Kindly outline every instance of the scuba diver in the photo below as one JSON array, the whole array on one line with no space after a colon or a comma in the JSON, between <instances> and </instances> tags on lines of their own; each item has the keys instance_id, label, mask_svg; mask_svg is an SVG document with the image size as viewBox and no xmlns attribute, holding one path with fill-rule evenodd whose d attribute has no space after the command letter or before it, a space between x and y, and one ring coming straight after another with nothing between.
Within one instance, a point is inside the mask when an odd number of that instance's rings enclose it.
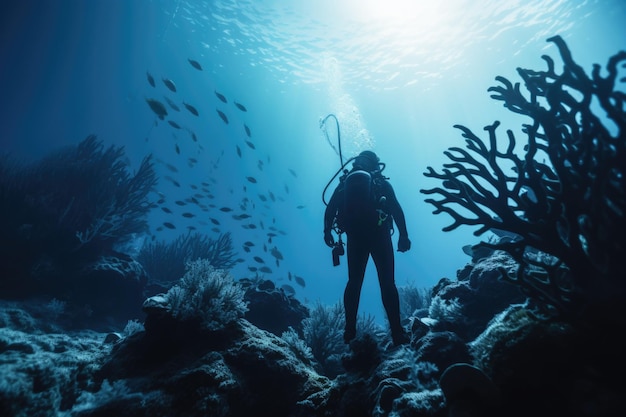
<instances>
[{"instance_id":1,"label":"scuba diver","mask_svg":"<svg viewBox=\"0 0 626 417\"><path fill-rule=\"evenodd\" d=\"M324 242L333 249L333 262L335 266L339 264L339 256L344 254L341 235L344 231L347 236L348 281L344 293L345 322L344 342L348 343L355 338L358 307L367 264L370 254L376 267L381 291L382 300L390 326L393 342L396 346L407 343L409 339L401 324L398 292L395 283L393 244L391 238L394 221L399 231L398 252L407 252L411 247L403 211L397 200L392 186L382 174L385 164L380 162L376 154L371 151L363 151L357 156L348 160L342 167L344 174L327 205L324 216ZM349 172L343 168L352 160L353 166ZM333 229L338 236L338 241L332 236Z\"/></svg>"}]
</instances>

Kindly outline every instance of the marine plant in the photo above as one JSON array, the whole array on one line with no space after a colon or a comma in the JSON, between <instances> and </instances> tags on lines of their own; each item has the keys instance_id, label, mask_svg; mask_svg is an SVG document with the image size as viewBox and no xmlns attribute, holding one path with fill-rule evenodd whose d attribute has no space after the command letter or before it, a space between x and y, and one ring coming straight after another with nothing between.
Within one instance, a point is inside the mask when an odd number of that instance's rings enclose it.
<instances>
[{"instance_id":1,"label":"marine plant","mask_svg":"<svg viewBox=\"0 0 626 417\"><path fill-rule=\"evenodd\" d=\"M198 320L202 328L209 330L218 330L243 317L248 309L244 299L245 291L233 278L228 272L213 267L208 259L199 259L186 264L187 271L180 281L165 294L170 307L172 316L182 321L191 321Z\"/></svg>"},{"instance_id":2,"label":"marine plant","mask_svg":"<svg viewBox=\"0 0 626 417\"><path fill-rule=\"evenodd\" d=\"M341 363L341 356L347 352L347 346L342 338L345 326L344 310L343 303L339 302L332 305L326 305L317 301L310 311L310 315L303 320L303 339L310 348L313 356L320 366L324 375L334 377L343 371ZM382 338L382 330L375 321L374 317L361 314L357 320L357 338L368 335L379 344Z\"/></svg>"},{"instance_id":3,"label":"marine plant","mask_svg":"<svg viewBox=\"0 0 626 417\"><path fill-rule=\"evenodd\" d=\"M179 236L171 242L159 241L150 242L143 246L137 256L137 260L141 263L148 274L150 280L163 284L172 283L184 275L187 263L201 258L206 260L216 269L230 270L236 263L235 256L233 249L231 232L221 234L218 238L214 239L202 234L190 232Z\"/></svg>"},{"instance_id":4,"label":"marine plant","mask_svg":"<svg viewBox=\"0 0 626 417\"><path fill-rule=\"evenodd\" d=\"M406 318L413 316L420 310L424 310L428 309L432 301L432 295L430 290L426 288L420 288L416 287L414 282L409 282L407 285L398 287L401 317Z\"/></svg>"},{"instance_id":5,"label":"marine plant","mask_svg":"<svg viewBox=\"0 0 626 417\"><path fill-rule=\"evenodd\" d=\"M102 141L91 135L77 145L64 148L30 165L17 163L7 156L2 159L0 165L0 207L3 214L0 221L3 232L0 238L3 249L0 262L6 270L4 275L19 279L32 274L45 275L47 269L58 269L60 265L76 264L80 260L87 262L119 245L131 240L136 233L144 232L147 228L147 214L151 208L149 196L157 181L151 156L145 157L135 173L131 175L123 147L111 146L106 149Z\"/></svg>"},{"instance_id":6,"label":"marine plant","mask_svg":"<svg viewBox=\"0 0 626 417\"><path fill-rule=\"evenodd\" d=\"M609 58L604 76L600 65L595 64L589 76L574 60L564 40L558 36L547 39L558 47L563 66L560 72L551 56L541 56L548 66L545 70L517 69L525 88L500 76L495 79L500 83L488 89L493 99L501 101L508 110L528 118L530 122L522 125L523 142L509 129L504 140L497 136L498 120L486 127L487 139L483 139L464 126L455 124L466 140L466 149L452 146L444 153L450 161L439 172L429 166L424 176L441 180L442 186L420 191L438 197L425 199L435 207L434 214L448 213L454 221L442 230L451 231L462 225L478 226L475 236L491 230L505 231L514 238L492 242L482 242L476 246L506 251L516 260L518 267L513 273L502 272L503 278L521 287L531 299L552 312L572 317L577 316L608 301L610 305L621 305L624 298L623 260L626 255L626 102L625 85L626 52L622 51Z\"/></svg>"}]
</instances>

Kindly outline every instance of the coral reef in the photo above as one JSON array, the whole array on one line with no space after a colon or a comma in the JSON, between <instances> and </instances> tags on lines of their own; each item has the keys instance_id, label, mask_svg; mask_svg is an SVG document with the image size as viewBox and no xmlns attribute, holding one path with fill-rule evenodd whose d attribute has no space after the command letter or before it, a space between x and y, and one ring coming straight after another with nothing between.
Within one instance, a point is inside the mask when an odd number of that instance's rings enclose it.
<instances>
[{"instance_id":1,"label":"coral reef","mask_svg":"<svg viewBox=\"0 0 626 417\"><path fill-rule=\"evenodd\" d=\"M160 297L165 299L166 304L163 309L176 320L184 322L189 321L198 322L202 328L209 330L217 330L243 317L247 310L244 298L245 293L242 287L236 283L228 272L214 268L208 260L200 259L187 264L187 271L178 284L169 289L167 293ZM153 298L146 301L154 309Z\"/></svg>"},{"instance_id":2,"label":"coral reef","mask_svg":"<svg viewBox=\"0 0 626 417\"><path fill-rule=\"evenodd\" d=\"M512 265L497 251L481 265L463 269L462 281L444 280L433 292L433 300L445 299L444 294L457 294L455 305L464 314L442 313L437 317L424 317L412 344L395 347L383 343L375 331L362 329L349 347L342 343L341 305L322 307L303 323L320 339L308 341L291 328L282 338L255 326L238 313L209 328L202 321L204 305L188 304L195 313L179 315L164 295L149 298L144 305L145 323L129 322L122 333L103 333L61 330L51 317L65 315L62 303L36 304L0 304L0 414L10 416L43 415L76 416L125 415L247 416L259 412L288 416L374 416L378 417L467 415L556 416L622 415L624 411L621 359L625 343L616 340L610 322L585 334L573 326L555 320L538 321L526 304L514 304L485 324L486 311L495 311L499 299L509 297L512 286L494 279L495 264L504 260L503 267ZM313 342L336 344L336 350L328 346L322 350L335 359L322 369L313 355ZM471 282L472 293L457 292L457 284ZM475 297L487 306L483 309L472 308Z\"/></svg>"},{"instance_id":3,"label":"coral reef","mask_svg":"<svg viewBox=\"0 0 626 417\"><path fill-rule=\"evenodd\" d=\"M85 264L95 261L99 256L108 255L119 245L124 244L136 234L147 230L146 216L151 207L148 196L157 182L151 157L145 157L134 176L129 173L123 147L106 147L94 136L89 136L77 145L63 149L29 166L21 166L5 158L0 165L0 207L3 214L0 220L3 232L0 238L4 249L0 255L0 290L4 297L23 297L42 294L62 295L61 280L73 281Z\"/></svg>"},{"instance_id":4,"label":"coral reef","mask_svg":"<svg viewBox=\"0 0 626 417\"><path fill-rule=\"evenodd\" d=\"M229 270L236 264L232 243L232 238L230 232L223 233L216 240L203 234L190 232L179 236L171 242L157 241L144 244L137 256L137 260L144 266L149 277L149 285L154 287L148 295L154 295L159 292L165 291L173 284L184 275L186 263L202 258L208 260L211 265L217 269Z\"/></svg>"},{"instance_id":5,"label":"coral reef","mask_svg":"<svg viewBox=\"0 0 626 417\"><path fill-rule=\"evenodd\" d=\"M494 99L503 101L506 108L530 119L531 123L522 125L527 140L519 145L512 130L507 131L506 147L499 146L496 132L499 122L484 128L489 133L487 143L465 126L456 125L464 134L467 150L454 146L444 153L451 160L440 173L429 166L425 175L442 181L443 186L420 191L438 197L425 200L436 208L435 213L448 213L455 221L443 230L452 230L462 225L479 226L476 236L491 230L506 231L513 237L494 243L483 242L479 245L508 252L519 265L514 274L503 274L504 278L518 285L545 307L564 315L574 317L612 300L611 305L622 304L625 286L621 264L626 252L626 148L626 94L619 89L625 80L618 75L626 60L626 52L622 51L610 58L606 67L607 77L602 77L600 65L595 65L589 77L574 61L565 42L559 36L548 39L558 47L564 67L559 74L551 57L543 56L548 70L517 69L527 91L503 77L496 77L500 84L489 89Z\"/></svg>"}]
</instances>

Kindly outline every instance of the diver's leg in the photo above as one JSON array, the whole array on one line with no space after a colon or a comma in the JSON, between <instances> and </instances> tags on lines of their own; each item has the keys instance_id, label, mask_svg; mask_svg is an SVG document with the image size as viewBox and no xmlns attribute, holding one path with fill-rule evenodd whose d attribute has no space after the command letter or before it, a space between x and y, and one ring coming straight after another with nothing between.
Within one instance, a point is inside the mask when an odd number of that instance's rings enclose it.
<instances>
[{"instance_id":1,"label":"diver's leg","mask_svg":"<svg viewBox=\"0 0 626 417\"><path fill-rule=\"evenodd\" d=\"M379 235L372 248L372 256L377 270L383 305L385 309L390 326L393 340L396 345L408 342L407 336L401 324L399 298L398 292L395 284L394 259L393 246L391 238L387 231Z\"/></svg>"},{"instance_id":2,"label":"diver's leg","mask_svg":"<svg viewBox=\"0 0 626 417\"><path fill-rule=\"evenodd\" d=\"M350 235L347 240L348 281L344 292L345 326L344 341L347 343L356 336L356 326L358 309L361 291L367 262L369 255L368 244L366 240L363 236L355 235Z\"/></svg>"}]
</instances>

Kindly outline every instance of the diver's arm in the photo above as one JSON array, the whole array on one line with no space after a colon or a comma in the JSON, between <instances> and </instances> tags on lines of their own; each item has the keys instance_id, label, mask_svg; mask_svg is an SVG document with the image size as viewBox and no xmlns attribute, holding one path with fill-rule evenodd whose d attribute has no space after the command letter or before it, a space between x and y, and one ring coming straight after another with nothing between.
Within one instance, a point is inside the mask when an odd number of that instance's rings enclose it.
<instances>
[{"instance_id":1,"label":"diver's arm","mask_svg":"<svg viewBox=\"0 0 626 417\"><path fill-rule=\"evenodd\" d=\"M388 198L388 201L390 212L397 226L400 237L408 237L408 233L407 229L405 216L403 211L397 199L394 191L392 185L386 182L388 189L386 194Z\"/></svg>"}]
</instances>

